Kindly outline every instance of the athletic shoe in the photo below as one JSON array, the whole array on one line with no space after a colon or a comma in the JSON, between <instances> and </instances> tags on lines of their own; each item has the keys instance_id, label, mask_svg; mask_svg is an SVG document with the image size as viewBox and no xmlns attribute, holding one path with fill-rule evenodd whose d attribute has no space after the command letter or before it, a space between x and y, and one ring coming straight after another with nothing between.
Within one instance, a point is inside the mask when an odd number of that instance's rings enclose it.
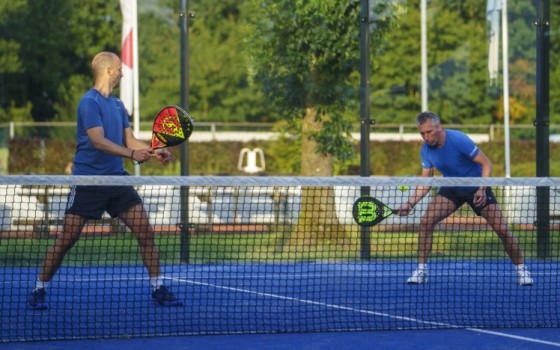
<instances>
[{"instance_id":1,"label":"athletic shoe","mask_svg":"<svg viewBox=\"0 0 560 350\"><path fill-rule=\"evenodd\" d=\"M533 284L533 279L531 278L531 274L525 267L518 270L517 269L518 280L518 284L521 286L532 286Z\"/></svg>"},{"instance_id":2,"label":"athletic shoe","mask_svg":"<svg viewBox=\"0 0 560 350\"><path fill-rule=\"evenodd\" d=\"M417 268L412 274L410 278L407 281L408 284L424 284L428 282L428 278L427 277L428 273L428 269L423 269Z\"/></svg>"},{"instance_id":3,"label":"athletic shoe","mask_svg":"<svg viewBox=\"0 0 560 350\"><path fill-rule=\"evenodd\" d=\"M37 288L30 293L28 297L28 308L35 310L44 310L48 309L48 306L45 301L46 297L46 292L44 288Z\"/></svg>"},{"instance_id":4,"label":"athletic shoe","mask_svg":"<svg viewBox=\"0 0 560 350\"><path fill-rule=\"evenodd\" d=\"M152 292L152 300L156 303L161 306L182 306L183 302L177 298L175 296L169 289L162 285L157 289Z\"/></svg>"}]
</instances>

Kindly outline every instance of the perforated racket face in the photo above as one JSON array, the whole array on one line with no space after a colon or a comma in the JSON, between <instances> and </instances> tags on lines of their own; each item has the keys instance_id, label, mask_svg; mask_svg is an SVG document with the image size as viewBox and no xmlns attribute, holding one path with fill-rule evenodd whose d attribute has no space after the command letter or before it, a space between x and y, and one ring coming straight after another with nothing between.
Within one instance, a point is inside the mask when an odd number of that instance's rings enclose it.
<instances>
[{"instance_id":1,"label":"perforated racket face","mask_svg":"<svg viewBox=\"0 0 560 350\"><path fill-rule=\"evenodd\" d=\"M189 115L182 109L176 106L166 106L159 112L154 121L153 128L153 133L151 147L154 148L159 148L175 146L180 144L189 138L192 133L194 124Z\"/></svg>"},{"instance_id":2,"label":"perforated racket face","mask_svg":"<svg viewBox=\"0 0 560 350\"><path fill-rule=\"evenodd\" d=\"M355 221L358 225L366 227L370 227L375 225L379 223L389 216L393 214L393 210L377 199L372 197L367 196L363 196L356 200L353 206L353 217Z\"/></svg>"}]
</instances>

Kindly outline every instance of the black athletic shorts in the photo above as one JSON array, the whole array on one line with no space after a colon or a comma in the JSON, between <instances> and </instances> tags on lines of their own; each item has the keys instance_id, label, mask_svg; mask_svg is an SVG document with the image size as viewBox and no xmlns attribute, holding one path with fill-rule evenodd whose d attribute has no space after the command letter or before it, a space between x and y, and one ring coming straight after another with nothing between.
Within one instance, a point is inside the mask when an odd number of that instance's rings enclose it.
<instances>
[{"instance_id":1,"label":"black athletic shorts","mask_svg":"<svg viewBox=\"0 0 560 350\"><path fill-rule=\"evenodd\" d=\"M497 204L496 199L491 187L487 186L485 192L486 190L486 203L481 206L475 206L473 202L475 194L479 187L475 187L471 190L459 190L452 187L442 187L438 190L437 194L442 196L452 201L456 206L458 208L467 202L479 217L483 208L491 204Z\"/></svg>"},{"instance_id":2,"label":"black athletic shorts","mask_svg":"<svg viewBox=\"0 0 560 350\"><path fill-rule=\"evenodd\" d=\"M142 201L136 190L131 186L73 186L68 197L66 210L66 214L74 214L89 219L100 219L106 210L111 217L116 217L122 212L137 204L142 203Z\"/></svg>"}]
</instances>

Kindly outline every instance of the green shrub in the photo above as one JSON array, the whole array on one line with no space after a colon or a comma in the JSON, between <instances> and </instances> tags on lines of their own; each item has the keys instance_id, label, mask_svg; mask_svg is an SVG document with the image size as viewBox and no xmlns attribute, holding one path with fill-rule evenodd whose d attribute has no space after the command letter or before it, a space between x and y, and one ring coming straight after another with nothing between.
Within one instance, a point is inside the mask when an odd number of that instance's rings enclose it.
<instances>
[{"instance_id":1,"label":"green shrub","mask_svg":"<svg viewBox=\"0 0 560 350\"><path fill-rule=\"evenodd\" d=\"M253 149L258 147L262 149L265 155L266 170L262 175L294 176L299 174L300 164L300 156L299 143L289 138L282 138L276 141L228 142L215 142L189 143L188 148L189 175L229 175L234 176L247 175L237 168L240 153L243 148ZM76 144L74 140L64 141L33 137L22 137L8 141L8 174L64 174L68 164L72 161ZM371 158L371 175L388 176L402 176L419 175L421 171L419 155L422 142L413 142L389 141L385 142L372 142L370 150ZM511 175L515 177L536 177L536 141L513 140L510 147ZM163 168L156 160L141 164L141 175L180 175L180 170L181 147L175 147L170 149L175 160ZM481 148L494 163L493 176L500 177L505 176L504 159L504 142L480 143ZM550 143L550 176L560 176L560 144ZM336 175L359 175L360 160L357 156L353 161L336 167ZM125 167L132 175L134 172L134 162L125 159Z\"/></svg>"}]
</instances>

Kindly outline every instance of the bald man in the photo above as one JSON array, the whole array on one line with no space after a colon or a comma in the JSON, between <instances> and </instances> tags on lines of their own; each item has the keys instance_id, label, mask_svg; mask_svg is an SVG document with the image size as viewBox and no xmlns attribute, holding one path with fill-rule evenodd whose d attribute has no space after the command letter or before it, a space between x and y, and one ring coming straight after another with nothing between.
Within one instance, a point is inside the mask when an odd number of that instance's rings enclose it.
<instances>
[{"instance_id":1,"label":"bald man","mask_svg":"<svg viewBox=\"0 0 560 350\"><path fill-rule=\"evenodd\" d=\"M168 151L162 150L155 151L144 142L136 138L132 132L123 102L110 93L119 85L122 75L122 65L118 56L110 52L100 52L92 59L92 71L95 85L80 100L77 112L77 145L74 160L73 175L128 175L124 168L123 158L141 162L156 158L164 165L168 163L171 155ZM80 237L83 228L89 219L99 220L105 211L112 217L119 217L133 233L139 244L141 256L148 272L152 289L151 296L155 303L162 306L179 306L183 304L163 283L160 267L158 249L154 240L154 233L141 199L133 186L73 186L70 192L65 213L63 231L48 250L40 271L35 288L28 298L28 307L35 310L49 309L46 300L46 288L60 267L66 254Z\"/></svg>"}]
</instances>

